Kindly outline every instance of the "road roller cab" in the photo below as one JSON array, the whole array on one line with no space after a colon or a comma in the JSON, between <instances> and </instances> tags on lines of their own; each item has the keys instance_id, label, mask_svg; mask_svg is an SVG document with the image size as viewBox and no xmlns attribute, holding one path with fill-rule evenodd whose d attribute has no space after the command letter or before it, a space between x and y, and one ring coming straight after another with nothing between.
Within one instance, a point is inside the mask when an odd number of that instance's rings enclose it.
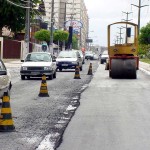
<instances>
[{"instance_id":1,"label":"road roller cab","mask_svg":"<svg viewBox=\"0 0 150 150\"><path fill-rule=\"evenodd\" d=\"M113 78L126 78L135 79L137 78L137 74L136 74L139 67L138 47L138 34L137 29L138 31L138 27L136 24L129 22L115 22L115 23L108 25L108 49L109 59L108 64L105 64L110 67L106 67L109 71L109 76ZM113 33L116 33L116 28L120 29L119 35L117 36L116 37L115 42L113 39L114 38Z\"/></svg>"}]
</instances>

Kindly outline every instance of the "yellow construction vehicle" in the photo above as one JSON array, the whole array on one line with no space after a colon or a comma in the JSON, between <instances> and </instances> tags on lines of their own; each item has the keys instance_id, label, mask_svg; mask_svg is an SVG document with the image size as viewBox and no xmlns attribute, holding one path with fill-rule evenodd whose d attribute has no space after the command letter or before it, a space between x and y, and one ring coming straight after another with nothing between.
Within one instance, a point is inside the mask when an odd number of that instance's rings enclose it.
<instances>
[{"instance_id":1,"label":"yellow construction vehicle","mask_svg":"<svg viewBox=\"0 0 150 150\"><path fill-rule=\"evenodd\" d=\"M116 22L109 25L108 26L108 50L109 58L106 64L106 70L109 70L109 76L112 78L123 78L136 79L137 77L137 71L139 67L138 47L138 27L136 24L129 22ZM114 25L116 26L121 25L120 29L123 29L124 27L125 33L124 43L122 40L122 33L119 34L121 35L117 37L120 38L112 44L111 41L112 40L111 29ZM118 26L117 28L119 28ZM132 32L132 36L131 34Z\"/></svg>"}]
</instances>

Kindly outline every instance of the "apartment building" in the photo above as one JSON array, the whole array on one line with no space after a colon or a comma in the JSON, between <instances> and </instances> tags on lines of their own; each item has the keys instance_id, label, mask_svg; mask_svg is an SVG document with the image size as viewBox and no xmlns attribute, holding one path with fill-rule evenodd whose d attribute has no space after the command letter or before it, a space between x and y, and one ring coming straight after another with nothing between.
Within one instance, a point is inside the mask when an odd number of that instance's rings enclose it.
<instances>
[{"instance_id":1,"label":"apartment building","mask_svg":"<svg viewBox=\"0 0 150 150\"><path fill-rule=\"evenodd\" d=\"M53 16L53 19L54 29L64 29L65 27L65 22L71 20L76 20L81 22L82 24L82 28L76 29L75 33L77 34L79 41L79 47L81 48L85 48L86 46L86 39L88 36L89 23L87 11L84 1L85 0L44 0L45 5L46 15L44 18L44 20L48 22L50 28L51 24L51 17ZM53 9L54 7L53 15L52 14L52 2L54 2Z\"/></svg>"}]
</instances>

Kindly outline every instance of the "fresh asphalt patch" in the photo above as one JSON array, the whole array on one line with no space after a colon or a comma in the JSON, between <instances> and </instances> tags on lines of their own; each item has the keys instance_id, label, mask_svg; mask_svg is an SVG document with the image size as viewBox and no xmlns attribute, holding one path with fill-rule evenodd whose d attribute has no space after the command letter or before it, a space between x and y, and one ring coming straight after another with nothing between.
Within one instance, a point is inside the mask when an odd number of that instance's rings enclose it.
<instances>
[{"instance_id":1,"label":"fresh asphalt patch","mask_svg":"<svg viewBox=\"0 0 150 150\"><path fill-rule=\"evenodd\" d=\"M74 116L75 112L79 106L80 104L80 98L81 94L88 86L88 84L85 84L85 85L81 87L81 88L78 92L72 93L72 101L71 99L70 103L60 118L60 119L55 125L52 129L51 128L48 135L47 135L36 149L36 150L40 150L47 149L54 150L61 144L62 140L63 134L66 128L71 120L72 117Z\"/></svg>"}]
</instances>

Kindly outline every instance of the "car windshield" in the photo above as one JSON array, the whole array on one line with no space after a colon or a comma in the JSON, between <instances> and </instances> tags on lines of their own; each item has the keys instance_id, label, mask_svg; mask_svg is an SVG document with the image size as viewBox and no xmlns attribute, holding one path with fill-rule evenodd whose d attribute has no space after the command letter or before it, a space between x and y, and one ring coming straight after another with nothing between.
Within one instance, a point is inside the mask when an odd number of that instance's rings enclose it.
<instances>
[{"instance_id":1,"label":"car windshield","mask_svg":"<svg viewBox=\"0 0 150 150\"><path fill-rule=\"evenodd\" d=\"M105 51L101 54L104 55L108 55L108 51Z\"/></svg>"},{"instance_id":2,"label":"car windshield","mask_svg":"<svg viewBox=\"0 0 150 150\"><path fill-rule=\"evenodd\" d=\"M76 58L77 57L75 52L69 51L64 51L60 52L60 53L58 57L59 58Z\"/></svg>"},{"instance_id":3,"label":"car windshield","mask_svg":"<svg viewBox=\"0 0 150 150\"><path fill-rule=\"evenodd\" d=\"M29 53L26 58L25 61L28 62L26 61L40 62L40 61L45 62L50 62L51 60L51 58L49 54L45 53Z\"/></svg>"},{"instance_id":4,"label":"car windshield","mask_svg":"<svg viewBox=\"0 0 150 150\"><path fill-rule=\"evenodd\" d=\"M93 54L93 52L91 51L87 51L86 54Z\"/></svg>"}]
</instances>

